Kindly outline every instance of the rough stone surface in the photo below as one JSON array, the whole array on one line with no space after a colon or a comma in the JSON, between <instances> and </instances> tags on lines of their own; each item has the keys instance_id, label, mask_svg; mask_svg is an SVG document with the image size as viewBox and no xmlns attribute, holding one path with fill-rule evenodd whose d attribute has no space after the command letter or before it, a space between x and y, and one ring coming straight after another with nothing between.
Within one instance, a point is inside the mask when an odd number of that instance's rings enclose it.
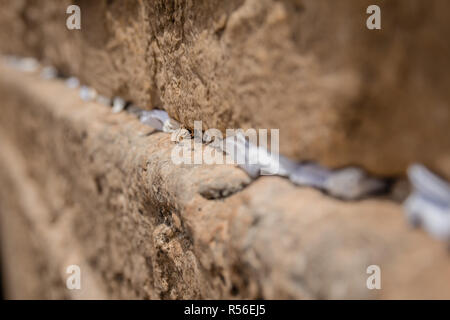
<instances>
[{"instance_id":1,"label":"rough stone surface","mask_svg":"<svg viewBox=\"0 0 450 320\"><path fill-rule=\"evenodd\" d=\"M202 120L206 128L281 128L281 153L298 160L317 160L326 165L334 167L357 164L378 175L402 175L409 163L422 162L450 179L450 137L447 132L450 121L449 61L450 47L446 35L450 33L450 3L446 0L381 1L377 0L295 0L167 1L74 1L82 8L82 31L68 31L65 27L65 9L70 1L47 1L44 7L40 1L5 1L0 1L0 49L5 52L35 56L77 76L107 95L121 95L146 108L163 107L176 119L191 129L194 120ZM373 4L380 5L382 12L382 30L370 31L365 27L367 6Z\"/></svg>"},{"instance_id":2,"label":"rough stone surface","mask_svg":"<svg viewBox=\"0 0 450 320\"><path fill-rule=\"evenodd\" d=\"M23 74L0 66L0 95L2 99L2 116L0 120L0 217L2 252L7 253L6 266L7 293L9 297L72 298L318 298L450 298L450 260L445 246L408 227L399 204L381 197L355 202L342 202L307 188L298 188L280 177L263 177L251 183L241 170L232 166L176 166L170 160L172 145L168 134L153 132L129 114L112 114L106 106L80 101L76 91L66 88L61 81L41 81L37 76ZM65 288L65 269L70 263L82 266L84 291L76 293ZM366 268L374 263L382 269L382 290L368 290ZM233 191L227 198L206 199L202 194L208 189Z\"/></svg>"}]
</instances>

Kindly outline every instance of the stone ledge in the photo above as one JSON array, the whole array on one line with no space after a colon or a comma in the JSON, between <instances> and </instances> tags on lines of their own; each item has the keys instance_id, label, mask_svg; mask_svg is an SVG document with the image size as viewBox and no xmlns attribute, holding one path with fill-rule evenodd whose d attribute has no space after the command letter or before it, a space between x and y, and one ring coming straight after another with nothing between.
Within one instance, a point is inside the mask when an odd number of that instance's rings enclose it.
<instances>
[{"instance_id":1,"label":"stone ledge","mask_svg":"<svg viewBox=\"0 0 450 320\"><path fill-rule=\"evenodd\" d=\"M339 201L307 188L298 188L278 177L263 177L250 184L246 174L232 166L174 166L170 160L171 143L168 135L161 133L147 134L152 131L127 114L113 115L107 107L79 100L77 93L57 81L42 82L35 76L22 74L0 66L0 94L3 98L2 116L0 120L0 138L2 142L0 157L0 212L4 231L15 217L24 230L31 230L32 239L23 239L24 246L35 246L43 265L51 280L39 282L40 291L32 291L34 295L74 298L87 297L170 299L195 298L450 298L449 256L443 245L430 239L422 232L409 229L398 204L384 199L371 199L351 203ZM90 289L73 297L64 288L64 265L76 261L85 268ZM373 264L380 265L382 272L382 290L367 290L366 285L366 267ZM199 194L206 188L232 188L233 194L223 199L207 200ZM12 248L20 235L1 231L4 248ZM9 278L19 284L22 270L11 264L6 271ZM24 292L12 293L19 298Z\"/></svg>"}]
</instances>

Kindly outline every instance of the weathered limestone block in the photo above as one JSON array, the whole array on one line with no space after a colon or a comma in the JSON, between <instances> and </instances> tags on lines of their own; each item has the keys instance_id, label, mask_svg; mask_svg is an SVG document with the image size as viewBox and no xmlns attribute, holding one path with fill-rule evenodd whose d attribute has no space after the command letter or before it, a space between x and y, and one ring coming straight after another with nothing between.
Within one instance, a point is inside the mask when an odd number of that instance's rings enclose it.
<instances>
[{"instance_id":1,"label":"weathered limestone block","mask_svg":"<svg viewBox=\"0 0 450 320\"><path fill-rule=\"evenodd\" d=\"M154 132L127 113L113 114L106 106L81 101L76 91L68 88L60 81L41 81L37 75L25 74L0 66L0 95L2 99L2 116L0 122L0 216L2 252L8 255L2 261L16 261L5 268L10 297L118 298L358 298L450 298L450 260L445 246L432 240L421 231L411 230L407 225L400 205L388 199L376 198L353 202L336 200L309 188L298 188L280 177L263 177L251 183L244 172L233 166L175 165L169 160L173 145L168 134ZM65 289L65 268L70 264L81 265L84 291L78 293ZM382 273L382 290L368 290L366 268L374 264L380 266ZM208 188L230 196L208 199L202 195Z\"/></svg>"},{"instance_id":2,"label":"weathered limestone block","mask_svg":"<svg viewBox=\"0 0 450 320\"><path fill-rule=\"evenodd\" d=\"M44 7L40 1L5 1L0 2L0 49L4 52L36 56L81 79L107 95L121 95L145 108L162 107L187 127L192 128L194 120L203 120L205 128L281 128L281 153L298 160L317 160L326 165L334 167L357 164L378 175L400 175L412 162L422 162L450 179L450 137L447 132L450 121L449 61L450 47L446 35L450 33L450 3L445 0L382 1L378 0L299 0L165 1L75 1L82 9L82 31L70 31L65 28L65 10L70 1L47 1ZM373 31L366 29L366 8L372 4L380 5L382 12L382 29Z\"/></svg>"}]
</instances>

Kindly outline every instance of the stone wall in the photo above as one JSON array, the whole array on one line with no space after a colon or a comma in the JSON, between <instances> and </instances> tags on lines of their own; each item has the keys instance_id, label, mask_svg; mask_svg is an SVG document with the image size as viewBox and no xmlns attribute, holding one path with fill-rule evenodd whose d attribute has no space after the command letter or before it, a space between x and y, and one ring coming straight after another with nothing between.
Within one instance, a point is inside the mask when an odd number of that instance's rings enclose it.
<instances>
[{"instance_id":1,"label":"stone wall","mask_svg":"<svg viewBox=\"0 0 450 320\"><path fill-rule=\"evenodd\" d=\"M75 1L82 9L82 31L70 31L65 28L67 1L46 1L46 5L31 1L1 1L0 49L5 52L35 56L81 79L107 96L121 95L144 108L163 108L190 129L194 120L203 120L205 128L281 128L281 153L297 160L316 160L328 166L336 167L357 164L378 175L401 176L412 162L421 162L450 178L450 140L447 130L450 122L449 63L450 49L445 34L450 33L450 3L445 0L380 1L376 0L299 0L167 1ZM371 4L378 4L382 11L382 29L374 31L366 29L366 8Z\"/></svg>"},{"instance_id":2,"label":"stone wall","mask_svg":"<svg viewBox=\"0 0 450 320\"><path fill-rule=\"evenodd\" d=\"M212 298L317 299L346 298L378 299L401 298L431 298L450 299L450 260L446 246L407 224L399 197L388 194L351 202L341 201L314 189L292 185L287 179L268 175L252 181L241 169L231 165L173 165L170 156L173 145L168 134L153 131L127 112L113 114L107 106L81 100L76 90L66 87L61 79L43 81L38 74L23 74L1 63L0 68L0 241L7 298L58 298L189 299ZM450 178L450 163L448 45L448 1L358 1L292 0L192 1L75 1L82 9L82 31L68 31L65 26L67 1L0 1L0 51L4 54L33 56L109 96L120 95L143 108L161 108L190 129L194 120L203 120L205 127L281 128L281 152L295 160L314 160L333 168L357 164L375 175L401 177L409 163L420 162ZM367 5L378 3L382 9L382 31L369 31L365 27ZM82 269L82 290L66 289L66 268L73 263ZM368 290L366 268L378 264L382 271L382 290Z\"/></svg>"},{"instance_id":3,"label":"stone wall","mask_svg":"<svg viewBox=\"0 0 450 320\"><path fill-rule=\"evenodd\" d=\"M298 187L279 177L262 177L252 183L241 169L227 165L174 165L170 160L172 145L169 134L154 132L128 113L112 114L107 106L80 101L77 91L66 87L62 81L43 81L36 75L23 74L0 66L0 93L3 102L0 123L0 196L1 238L8 298L140 298L163 299L202 298L450 298L449 259L445 245L431 239L421 231L414 231L406 223L401 205L385 196L353 202L336 200L316 190ZM66 290L65 283L67 265L78 264L82 271L82 291ZM366 268L374 263L382 268L383 290L368 290Z\"/></svg>"}]
</instances>

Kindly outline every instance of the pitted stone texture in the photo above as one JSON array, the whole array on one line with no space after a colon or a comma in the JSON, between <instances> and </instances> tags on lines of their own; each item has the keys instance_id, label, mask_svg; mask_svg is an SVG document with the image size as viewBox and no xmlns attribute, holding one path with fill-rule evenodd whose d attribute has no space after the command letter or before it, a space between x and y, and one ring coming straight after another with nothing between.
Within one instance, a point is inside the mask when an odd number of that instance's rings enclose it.
<instances>
[{"instance_id":1,"label":"pitted stone texture","mask_svg":"<svg viewBox=\"0 0 450 320\"><path fill-rule=\"evenodd\" d=\"M2 261L14 261L19 267L6 269L9 287L23 288L10 294L15 297L27 297L192 299L202 298L450 298L449 259L445 246L432 240L424 232L409 230L400 205L382 198L343 203L309 188L298 188L280 177L263 177L248 185L248 177L239 169L232 166L174 165L169 158L173 144L168 134L154 132L127 113L112 114L109 108L100 104L83 102L75 91L65 87L62 81L42 82L38 76L25 75L0 66L0 94L3 106L0 121L0 211L3 252L15 257L3 257ZM68 294L65 285L65 266L79 263L88 277L86 291L79 295ZM366 268L374 263L382 269L382 290L368 290ZM209 187L228 195L210 200L202 195ZM33 271L24 269L33 260L39 266ZM22 282L21 271L29 272ZM28 238L21 230L30 231Z\"/></svg>"},{"instance_id":2,"label":"pitted stone texture","mask_svg":"<svg viewBox=\"0 0 450 320\"><path fill-rule=\"evenodd\" d=\"M120 95L145 108L164 107L174 119L192 129L194 120L202 120L205 128L280 128L281 152L295 160L314 160L331 167L359 165L378 175L402 175L411 162L421 162L450 179L450 139L448 133L450 118L449 46L445 35L450 33L450 3L445 0L421 1L341 0L270 0L188 1L176 2L165 0L143 1L75 1L82 9L82 31L69 31L65 27L67 1L47 1L44 7L40 1L3 1L1 7L0 47L3 52L35 56L55 65L66 73L75 75L107 96ZM373 4L380 5L382 12L382 29L373 31L366 29L366 8Z\"/></svg>"}]
</instances>

